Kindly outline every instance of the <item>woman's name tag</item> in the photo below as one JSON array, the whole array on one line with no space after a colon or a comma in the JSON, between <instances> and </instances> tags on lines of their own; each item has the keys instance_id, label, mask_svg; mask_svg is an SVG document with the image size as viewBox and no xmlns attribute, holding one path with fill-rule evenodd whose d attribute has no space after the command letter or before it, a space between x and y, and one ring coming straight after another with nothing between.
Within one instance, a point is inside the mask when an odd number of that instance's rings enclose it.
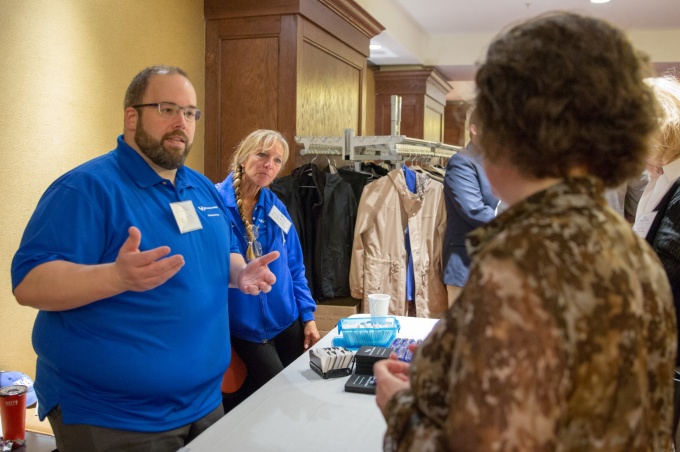
<instances>
[{"instance_id":1,"label":"woman's name tag","mask_svg":"<svg viewBox=\"0 0 680 452\"><path fill-rule=\"evenodd\" d=\"M270 211L269 210L268 216L287 234L292 224L279 209L274 205Z\"/></svg>"}]
</instances>

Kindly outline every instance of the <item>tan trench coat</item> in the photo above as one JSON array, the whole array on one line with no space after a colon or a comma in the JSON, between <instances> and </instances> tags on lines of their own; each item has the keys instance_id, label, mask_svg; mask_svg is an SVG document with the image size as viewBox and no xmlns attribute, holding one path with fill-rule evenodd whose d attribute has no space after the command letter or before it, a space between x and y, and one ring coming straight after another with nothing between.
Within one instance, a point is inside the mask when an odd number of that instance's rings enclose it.
<instances>
[{"instance_id":1,"label":"tan trench coat","mask_svg":"<svg viewBox=\"0 0 680 452\"><path fill-rule=\"evenodd\" d=\"M418 317L439 318L448 308L446 288L442 281L442 244L446 226L446 215L442 183L433 180L417 172L417 194L412 193L407 187L403 171L400 167L366 186L359 203L354 235L350 273L350 289L353 297L362 299L362 312L368 312L368 294L383 293L391 295L389 314L406 316L408 311L406 300L406 283L407 257L404 232L408 225L414 267L416 312Z\"/></svg>"}]
</instances>

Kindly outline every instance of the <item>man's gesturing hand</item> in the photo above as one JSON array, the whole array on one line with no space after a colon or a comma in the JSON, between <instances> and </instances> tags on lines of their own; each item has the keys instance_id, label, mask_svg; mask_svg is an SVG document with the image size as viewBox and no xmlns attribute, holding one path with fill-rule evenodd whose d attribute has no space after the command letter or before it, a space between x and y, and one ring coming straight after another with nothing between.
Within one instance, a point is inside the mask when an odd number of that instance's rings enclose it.
<instances>
[{"instance_id":1,"label":"man's gesturing hand","mask_svg":"<svg viewBox=\"0 0 680 452\"><path fill-rule=\"evenodd\" d=\"M138 292L153 289L164 283L178 272L185 263L182 255L176 255L165 257L170 253L170 249L167 245L144 251L140 251L139 246L141 242L141 233L138 228L133 226L128 229L129 237L121 247L115 262L115 271L120 285L123 292L128 290Z\"/></svg>"}]
</instances>

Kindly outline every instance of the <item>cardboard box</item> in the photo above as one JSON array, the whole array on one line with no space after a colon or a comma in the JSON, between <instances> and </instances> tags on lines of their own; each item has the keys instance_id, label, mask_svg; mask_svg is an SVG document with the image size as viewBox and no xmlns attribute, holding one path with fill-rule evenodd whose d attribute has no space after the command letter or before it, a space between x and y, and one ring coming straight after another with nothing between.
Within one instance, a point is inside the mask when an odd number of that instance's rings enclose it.
<instances>
[{"instance_id":1,"label":"cardboard box","mask_svg":"<svg viewBox=\"0 0 680 452\"><path fill-rule=\"evenodd\" d=\"M350 316L359 313L359 307L362 300L349 297L324 300L318 303L315 313L315 319L318 330L327 332L335 328L339 320Z\"/></svg>"}]
</instances>

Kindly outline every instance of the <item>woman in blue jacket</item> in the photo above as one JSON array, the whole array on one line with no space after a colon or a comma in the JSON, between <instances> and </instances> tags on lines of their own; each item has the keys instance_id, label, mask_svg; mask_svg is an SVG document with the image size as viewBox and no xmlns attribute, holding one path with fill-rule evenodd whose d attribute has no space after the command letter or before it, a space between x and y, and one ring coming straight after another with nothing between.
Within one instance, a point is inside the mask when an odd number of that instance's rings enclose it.
<instances>
[{"instance_id":1,"label":"woman in blue jacket","mask_svg":"<svg viewBox=\"0 0 680 452\"><path fill-rule=\"evenodd\" d=\"M306 277L300 241L289 214L283 203L267 187L278 174L289 155L288 144L279 132L269 130L256 130L247 136L238 146L233 156L229 174L223 182L216 185L231 217L231 223L241 251L247 261L274 250L280 251L281 257L268 266L277 278L269 293L253 296L244 294L238 290L229 289L229 314L232 345L246 365L248 374L248 395L263 385L320 339L314 319L316 304L311 295Z\"/></svg>"}]
</instances>

